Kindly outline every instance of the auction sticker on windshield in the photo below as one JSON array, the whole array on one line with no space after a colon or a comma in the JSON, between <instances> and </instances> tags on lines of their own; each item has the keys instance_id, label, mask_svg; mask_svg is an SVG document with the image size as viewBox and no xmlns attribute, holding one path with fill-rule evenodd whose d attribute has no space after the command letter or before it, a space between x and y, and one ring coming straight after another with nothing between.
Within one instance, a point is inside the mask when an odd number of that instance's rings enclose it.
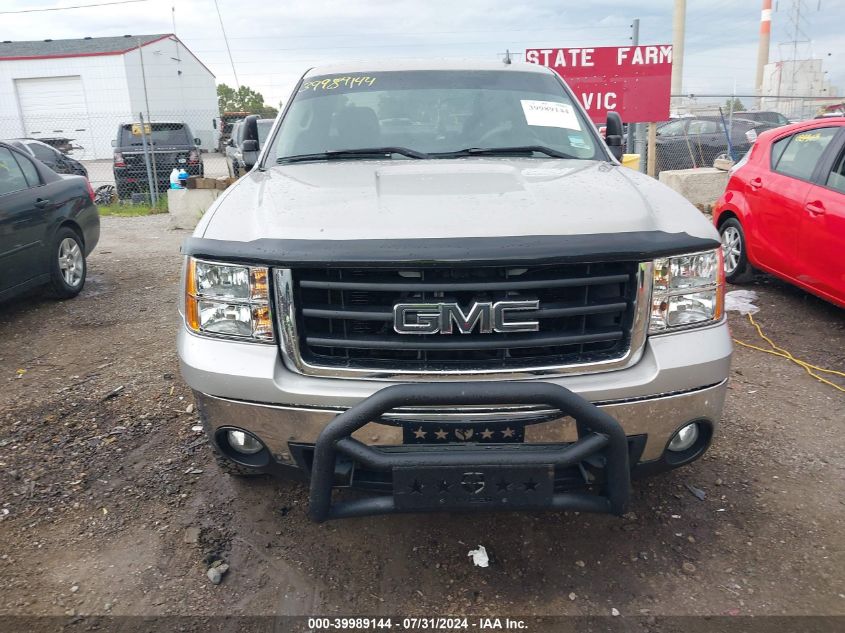
<instances>
[{"instance_id":1,"label":"auction sticker on windshield","mask_svg":"<svg viewBox=\"0 0 845 633\"><path fill-rule=\"evenodd\" d=\"M568 104L550 101L528 100L520 100L527 124L533 126L554 127L575 130L581 130L574 108Z\"/></svg>"}]
</instances>

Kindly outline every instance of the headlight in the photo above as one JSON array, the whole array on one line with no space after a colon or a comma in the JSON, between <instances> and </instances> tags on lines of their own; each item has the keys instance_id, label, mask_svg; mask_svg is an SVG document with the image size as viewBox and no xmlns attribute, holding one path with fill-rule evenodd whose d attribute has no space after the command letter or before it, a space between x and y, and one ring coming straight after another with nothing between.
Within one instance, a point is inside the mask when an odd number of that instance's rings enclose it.
<instances>
[{"instance_id":1,"label":"headlight","mask_svg":"<svg viewBox=\"0 0 845 633\"><path fill-rule=\"evenodd\" d=\"M189 330L201 334L270 342L274 341L269 295L268 268L210 262L188 258L185 278L185 321Z\"/></svg>"},{"instance_id":2,"label":"headlight","mask_svg":"<svg viewBox=\"0 0 845 633\"><path fill-rule=\"evenodd\" d=\"M721 319L723 313L724 295L724 277L721 248L716 250L658 259L654 261L654 274L652 294L652 310L649 333L655 334L693 326L702 326Z\"/></svg>"}]
</instances>

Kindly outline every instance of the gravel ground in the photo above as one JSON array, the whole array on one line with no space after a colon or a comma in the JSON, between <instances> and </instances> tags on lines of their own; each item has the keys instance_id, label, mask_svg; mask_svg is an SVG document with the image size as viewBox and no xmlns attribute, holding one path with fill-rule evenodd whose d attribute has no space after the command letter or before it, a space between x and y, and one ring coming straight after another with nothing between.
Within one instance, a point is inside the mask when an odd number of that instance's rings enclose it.
<instances>
[{"instance_id":1,"label":"gravel ground","mask_svg":"<svg viewBox=\"0 0 845 633\"><path fill-rule=\"evenodd\" d=\"M220 474L196 425L190 393L179 377L174 343L180 243L187 233L167 230L167 216L103 219L103 239L90 260L90 281L79 298L61 304L34 295L0 306L0 615L144 614L219 614L568 615L749 615L845 615L845 483L844 394L820 383L786 360L738 347L726 410L718 437L707 456L690 467L635 484L630 512L624 519L568 513L398 516L356 519L316 526L305 518L306 491L301 484L265 480L241 481ZM802 359L834 369L845 370L845 312L769 277L752 285L759 295L757 320L773 339ZM731 314L734 337L758 343L747 319ZM474 568L466 554L481 543L493 558L489 568ZM206 569L218 559L231 566L218 586L209 581ZM688 484L704 492L702 501L687 488Z\"/></svg>"}]
</instances>

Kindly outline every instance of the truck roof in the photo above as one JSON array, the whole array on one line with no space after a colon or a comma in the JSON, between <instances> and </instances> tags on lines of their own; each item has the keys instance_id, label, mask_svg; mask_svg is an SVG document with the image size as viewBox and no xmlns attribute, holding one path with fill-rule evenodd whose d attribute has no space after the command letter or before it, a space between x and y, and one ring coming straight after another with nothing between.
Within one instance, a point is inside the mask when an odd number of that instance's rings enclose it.
<instances>
[{"instance_id":1,"label":"truck roof","mask_svg":"<svg viewBox=\"0 0 845 633\"><path fill-rule=\"evenodd\" d=\"M401 71L429 71L448 70L527 72L542 73L553 73L551 69L537 64L518 62L506 64L501 61L494 61L471 59L404 59L389 61L378 60L370 61L351 61L315 67L306 72L305 77L349 73Z\"/></svg>"}]
</instances>

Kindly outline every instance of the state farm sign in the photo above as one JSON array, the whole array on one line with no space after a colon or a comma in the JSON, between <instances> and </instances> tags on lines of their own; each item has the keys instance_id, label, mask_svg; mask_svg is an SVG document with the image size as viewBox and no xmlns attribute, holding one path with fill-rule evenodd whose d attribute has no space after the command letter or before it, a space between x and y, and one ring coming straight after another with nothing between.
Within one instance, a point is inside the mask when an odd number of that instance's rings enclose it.
<instances>
[{"instance_id":1,"label":"state farm sign","mask_svg":"<svg viewBox=\"0 0 845 633\"><path fill-rule=\"evenodd\" d=\"M584 106L592 120L597 123L605 122L608 111L617 111L624 121L633 123L661 121L669 119L672 58L672 45L652 45L648 46L577 48L526 49L526 61L550 67L561 75Z\"/></svg>"}]
</instances>

